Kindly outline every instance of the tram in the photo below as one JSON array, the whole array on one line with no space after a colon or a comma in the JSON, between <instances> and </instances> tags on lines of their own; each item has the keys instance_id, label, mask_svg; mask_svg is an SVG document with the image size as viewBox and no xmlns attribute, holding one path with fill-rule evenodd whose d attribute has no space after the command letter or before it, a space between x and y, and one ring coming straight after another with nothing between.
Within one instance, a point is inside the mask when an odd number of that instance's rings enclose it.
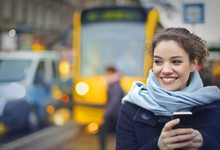
<instances>
[{"instance_id":1,"label":"tram","mask_svg":"<svg viewBox=\"0 0 220 150\"><path fill-rule=\"evenodd\" d=\"M106 66L110 65L114 65L123 75L120 81L122 88L125 92L128 92L134 80L135 81L140 81L145 82L148 72L151 67L151 63L152 59L149 50L146 45L150 44L154 35L161 27L159 20L159 14L155 9L147 10L140 7L103 7L99 8L94 8L82 10L81 12L75 12L73 16L73 74L74 83L73 84L73 118L76 123L83 125L87 125L92 127L92 129L97 129L98 127L103 121L102 117L105 110L105 105L107 102L107 85L103 76Z\"/></svg>"}]
</instances>

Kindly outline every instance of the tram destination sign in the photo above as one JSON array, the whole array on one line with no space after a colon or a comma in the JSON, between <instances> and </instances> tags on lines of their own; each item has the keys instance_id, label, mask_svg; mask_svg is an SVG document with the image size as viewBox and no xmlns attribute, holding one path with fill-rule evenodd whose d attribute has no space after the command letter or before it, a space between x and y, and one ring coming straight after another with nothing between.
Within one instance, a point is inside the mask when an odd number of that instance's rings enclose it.
<instances>
[{"instance_id":1,"label":"tram destination sign","mask_svg":"<svg viewBox=\"0 0 220 150\"><path fill-rule=\"evenodd\" d=\"M145 11L139 8L140 9L133 8L127 7L129 8L122 8L112 7L108 8L109 7L105 8L93 9L89 9L87 10L82 12L82 17L81 19L82 23L89 23L98 22L115 21L146 21L146 15Z\"/></svg>"}]
</instances>

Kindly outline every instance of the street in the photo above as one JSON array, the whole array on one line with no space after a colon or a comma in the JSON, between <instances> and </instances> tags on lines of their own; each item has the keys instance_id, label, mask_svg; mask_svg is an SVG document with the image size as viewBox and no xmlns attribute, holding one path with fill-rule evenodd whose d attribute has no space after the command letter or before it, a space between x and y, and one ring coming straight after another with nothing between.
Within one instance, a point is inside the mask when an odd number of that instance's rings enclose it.
<instances>
[{"instance_id":1,"label":"street","mask_svg":"<svg viewBox=\"0 0 220 150\"><path fill-rule=\"evenodd\" d=\"M96 134L90 134L85 131L83 127L80 126L75 124L75 123L71 121L69 122L63 126L54 126L48 127L39 131L20 138L4 144L0 142L0 150L52 150L50 149L57 150L99 150L99 146L98 135ZM105 150L114 150L115 148L115 137L113 134L109 134L107 144L107 149Z\"/></svg>"}]
</instances>

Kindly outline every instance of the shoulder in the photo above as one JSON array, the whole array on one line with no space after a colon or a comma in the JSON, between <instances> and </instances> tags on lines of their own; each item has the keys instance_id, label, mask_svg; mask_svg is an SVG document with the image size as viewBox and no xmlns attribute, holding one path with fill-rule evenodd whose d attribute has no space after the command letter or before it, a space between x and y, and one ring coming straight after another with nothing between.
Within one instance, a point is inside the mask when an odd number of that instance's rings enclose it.
<instances>
[{"instance_id":1,"label":"shoulder","mask_svg":"<svg viewBox=\"0 0 220 150\"><path fill-rule=\"evenodd\" d=\"M121 110L122 115L130 120L133 120L134 122L143 124L153 126L155 126L159 120L160 123L163 123L168 121L172 118L163 116L157 116L153 114L154 113L141 107L136 105L129 102L126 102L122 105Z\"/></svg>"},{"instance_id":2,"label":"shoulder","mask_svg":"<svg viewBox=\"0 0 220 150\"><path fill-rule=\"evenodd\" d=\"M215 110L218 114L219 116L220 114L220 100L217 101L215 101L215 102L211 104L215 106Z\"/></svg>"},{"instance_id":3,"label":"shoulder","mask_svg":"<svg viewBox=\"0 0 220 150\"><path fill-rule=\"evenodd\" d=\"M193 110L191 110L195 113L202 111L208 111L212 110L216 111L220 111L220 100L216 101L212 103L204 105L200 105L200 106L193 107Z\"/></svg>"},{"instance_id":4,"label":"shoulder","mask_svg":"<svg viewBox=\"0 0 220 150\"><path fill-rule=\"evenodd\" d=\"M220 108L220 98L219 100L212 103L214 105L215 105Z\"/></svg>"},{"instance_id":5,"label":"shoulder","mask_svg":"<svg viewBox=\"0 0 220 150\"><path fill-rule=\"evenodd\" d=\"M220 120L215 118L218 118L220 115L220 101L215 101L215 102L205 105L194 107L192 111L194 115L193 121L199 126L208 126L212 125L215 126L219 126L220 124Z\"/></svg>"},{"instance_id":6,"label":"shoulder","mask_svg":"<svg viewBox=\"0 0 220 150\"><path fill-rule=\"evenodd\" d=\"M131 130L133 129L133 119L138 109L138 106L135 105L129 102L124 102L121 107L121 111L120 111L117 123L117 127L116 127L118 131L122 129Z\"/></svg>"},{"instance_id":7,"label":"shoulder","mask_svg":"<svg viewBox=\"0 0 220 150\"><path fill-rule=\"evenodd\" d=\"M133 117L136 113L137 111L140 107L136 105L129 102L124 102L124 103L121 108L121 112L125 114L126 114L126 116L130 117L128 118L133 118Z\"/></svg>"}]
</instances>

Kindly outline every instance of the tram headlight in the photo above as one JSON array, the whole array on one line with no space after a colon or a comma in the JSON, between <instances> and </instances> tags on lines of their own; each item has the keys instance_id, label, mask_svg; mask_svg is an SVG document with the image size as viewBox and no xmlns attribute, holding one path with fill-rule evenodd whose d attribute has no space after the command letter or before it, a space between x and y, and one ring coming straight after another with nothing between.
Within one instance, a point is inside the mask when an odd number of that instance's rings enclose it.
<instances>
[{"instance_id":1,"label":"tram headlight","mask_svg":"<svg viewBox=\"0 0 220 150\"><path fill-rule=\"evenodd\" d=\"M89 89L89 85L87 83L83 82L79 82L78 84L77 82L76 89L77 94L81 95L81 96L86 94L87 92L88 94Z\"/></svg>"},{"instance_id":2,"label":"tram headlight","mask_svg":"<svg viewBox=\"0 0 220 150\"><path fill-rule=\"evenodd\" d=\"M86 131L91 134L95 134L99 131L99 127L98 123L94 122L91 123L86 126Z\"/></svg>"}]
</instances>

